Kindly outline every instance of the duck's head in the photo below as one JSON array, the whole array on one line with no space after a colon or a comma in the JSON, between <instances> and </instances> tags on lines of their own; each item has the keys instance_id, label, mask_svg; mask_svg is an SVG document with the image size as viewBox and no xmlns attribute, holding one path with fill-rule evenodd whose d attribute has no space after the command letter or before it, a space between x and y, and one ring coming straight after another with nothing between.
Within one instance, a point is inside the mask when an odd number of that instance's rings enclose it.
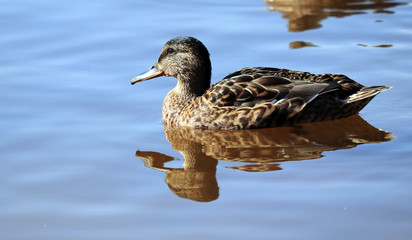
<instances>
[{"instance_id":1,"label":"duck's head","mask_svg":"<svg viewBox=\"0 0 412 240\"><path fill-rule=\"evenodd\" d=\"M162 76L171 76L178 79L178 83L175 89L181 93L186 94L200 96L209 88L211 75L211 65L208 50L200 41L192 37L177 37L168 41L163 48L157 62L147 71L132 79L131 84Z\"/></svg>"}]
</instances>

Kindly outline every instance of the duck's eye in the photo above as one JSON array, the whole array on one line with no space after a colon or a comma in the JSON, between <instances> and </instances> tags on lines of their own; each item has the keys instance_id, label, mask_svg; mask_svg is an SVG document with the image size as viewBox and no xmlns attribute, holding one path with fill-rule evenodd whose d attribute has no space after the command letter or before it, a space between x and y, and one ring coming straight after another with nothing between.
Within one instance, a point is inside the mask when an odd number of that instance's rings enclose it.
<instances>
[{"instance_id":1,"label":"duck's eye","mask_svg":"<svg viewBox=\"0 0 412 240\"><path fill-rule=\"evenodd\" d=\"M168 48L167 50L167 54L171 54L175 52L175 50L171 48Z\"/></svg>"}]
</instances>

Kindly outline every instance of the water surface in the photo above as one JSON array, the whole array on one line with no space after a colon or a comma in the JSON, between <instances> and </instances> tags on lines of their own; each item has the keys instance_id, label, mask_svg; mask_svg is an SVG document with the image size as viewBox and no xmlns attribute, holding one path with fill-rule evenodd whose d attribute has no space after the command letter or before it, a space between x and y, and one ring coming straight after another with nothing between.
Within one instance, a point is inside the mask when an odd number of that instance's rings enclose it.
<instances>
[{"instance_id":1,"label":"water surface","mask_svg":"<svg viewBox=\"0 0 412 240\"><path fill-rule=\"evenodd\" d=\"M0 15L0 65L0 157L1 161L0 234L2 239L199 239L409 239L412 235L411 147L412 143L410 90L412 70L412 3L408 1L312 1L92 1L6 1L1 2ZM161 106L164 96L176 83L175 79L165 77L131 86L130 79L153 65L165 41L179 35L189 35L199 38L209 49L213 66L213 83L239 68L250 66L268 66L315 72L342 73L366 85L388 85L394 87L378 96L358 116L333 123L312 124L302 127L227 133L184 130L164 130L161 121Z\"/></svg>"}]
</instances>

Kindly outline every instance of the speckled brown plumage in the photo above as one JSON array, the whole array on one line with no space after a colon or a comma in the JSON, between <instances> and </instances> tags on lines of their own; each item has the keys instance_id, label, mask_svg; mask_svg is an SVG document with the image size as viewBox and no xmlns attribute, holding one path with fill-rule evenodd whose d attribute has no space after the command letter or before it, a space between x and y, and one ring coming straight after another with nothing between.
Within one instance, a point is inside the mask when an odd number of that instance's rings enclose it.
<instances>
[{"instance_id":1,"label":"speckled brown plumage","mask_svg":"<svg viewBox=\"0 0 412 240\"><path fill-rule=\"evenodd\" d=\"M366 87L343 75L337 74L315 74L284 69L259 67L245 68L230 74L210 87L211 66L207 49L200 41L191 37L178 37L169 41L164 47L157 63L147 72L132 79L133 83L164 75L176 77L178 81L177 86L167 94L164 101L162 118L166 125L174 125L208 129L241 129L274 127L342 118L358 113L370 100L380 92L390 88L385 86Z\"/></svg>"}]
</instances>

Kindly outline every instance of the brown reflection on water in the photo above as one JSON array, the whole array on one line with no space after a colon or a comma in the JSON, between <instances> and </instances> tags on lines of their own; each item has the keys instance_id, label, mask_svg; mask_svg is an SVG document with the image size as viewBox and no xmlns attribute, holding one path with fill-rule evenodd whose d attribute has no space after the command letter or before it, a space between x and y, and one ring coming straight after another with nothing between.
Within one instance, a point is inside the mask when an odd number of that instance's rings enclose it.
<instances>
[{"instance_id":1,"label":"brown reflection on water","mask_svg":"<svg viewBox=\"0 0 412 240\"><path fill-rule=\"evenodd\" d=\"M172 147L183 155L184 161L182 168L165 167L165 163L173 161L174 158L157 152L137 151L136 156L140 158L147 167L162 171L166 173L165 181L172 192L180 197L198 201L213 201L219 197L219 189L216 177L216 167L219 160L246 163L240 166L233 166L228 168L250 172L260 172L281 170L280 162L297 161L321 158L324 151L329 151L352 148L364 143L375 143L389 141L393 138L391 133L377 129L357 115L349 118L333 121L308 124L293 127L232 131L223 131L201 130L186 128L164 128L165 134Z\"/></svg>"},{"instance_id":2,"label":"brown reflection on water","mask_svg":"<svg viewBox=\"0 0 412 240\"><path fill-rule=\"evenodd\" d=\"M293 41L295 42L291 42L289 46L290 48L295 49L306 47L319 47L310 42L298 41Z\"/></svg>"},{"instance_id":3,"label":"brown reflection on water","mask_svg":"<svg viewBox=\"0 0 412 240\"><path fill-rule=\"evenodd\" d=\"M387 9L397 6L407 4L403 2L396 2L388 0L376 0L372 1L358 0L264 0L268 6L268 10L273 11L277 11L283 13L283 17L289 20L288 28L290 32L298 32L312 29L316 29L321 27L320 21L329 17L344 17L356 14L363 14L370 10L374 13L386 13L390 14L395 13Z\"/></svg>"}]
</instances>

